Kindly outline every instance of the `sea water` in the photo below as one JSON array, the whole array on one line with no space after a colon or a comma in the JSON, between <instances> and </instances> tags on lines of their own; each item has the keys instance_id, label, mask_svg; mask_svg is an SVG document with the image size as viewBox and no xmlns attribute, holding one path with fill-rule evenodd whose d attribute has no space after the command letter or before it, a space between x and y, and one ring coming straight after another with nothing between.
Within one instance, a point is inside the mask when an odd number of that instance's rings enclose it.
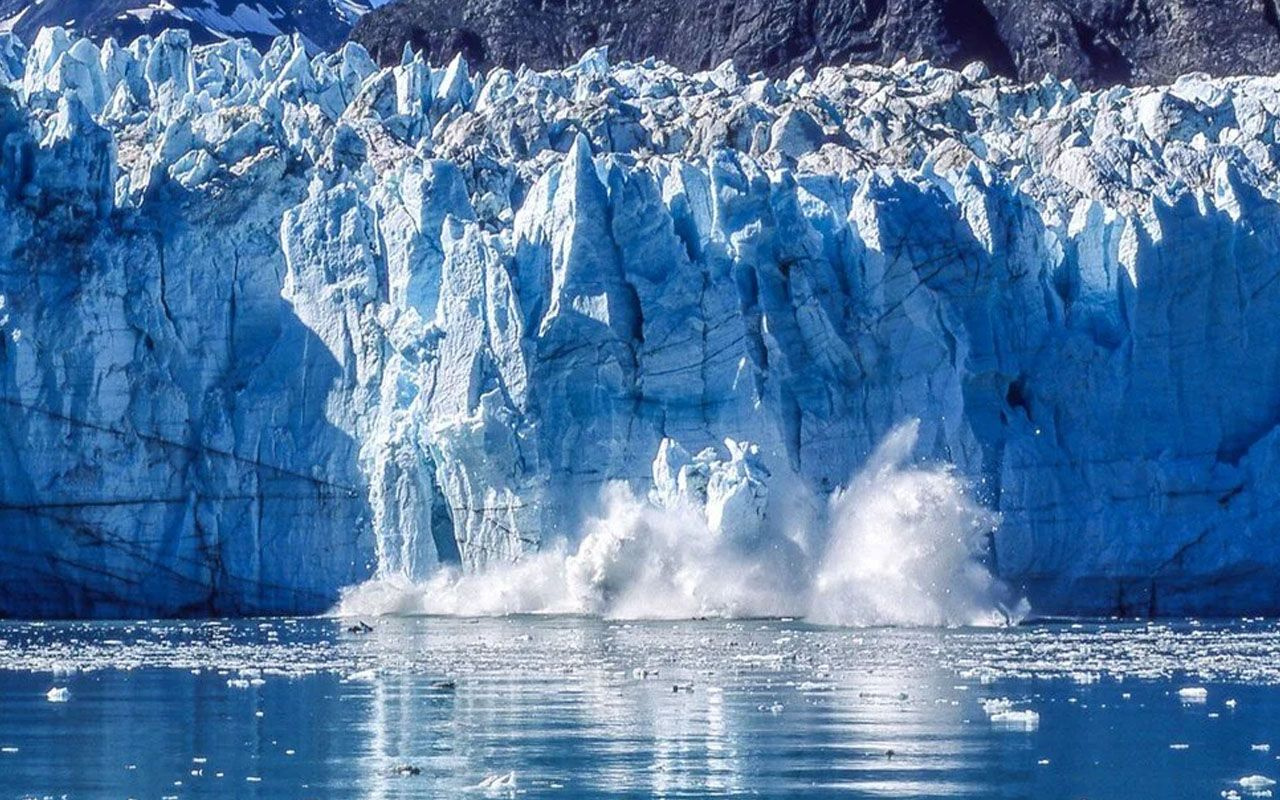
<instances>
[{"instance_id":1,"label":"sea water","mask_svg":"<svg viewBox=\"0 0 1280 800\"><path fill-rule=\"evenodd\" d=\"M1280 774L1280 626L1270 621L1040 623L1006 629L836 628L780 619L618 623L588 617L519 616L481 619L430 617L368 619L369 629L340 619L271 619L230 622L0 623L0 797L183 798L719 797L1182 798L1265 797Z\"/></svg>"}]
</instances>

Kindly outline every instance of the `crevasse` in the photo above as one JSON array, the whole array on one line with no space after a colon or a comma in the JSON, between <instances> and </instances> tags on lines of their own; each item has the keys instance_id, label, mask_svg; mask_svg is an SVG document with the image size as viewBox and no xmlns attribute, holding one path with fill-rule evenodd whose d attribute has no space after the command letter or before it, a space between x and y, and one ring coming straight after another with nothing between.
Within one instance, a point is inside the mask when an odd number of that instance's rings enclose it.
<instances>
[{"instance_id":1,"label":"crevasse","mask_svg":"<svg viewBox=\"0 0 1280 800\"><path fill-rule=\"evenodd\" d=\"M902 420L918 419L917 457L953 464L1000 521L983 548L987 566L1042 612L1280 612L1280 482L1280 210L1275 189L1280 78L1184 79L1172 86L1080 93L1069 82L1026 85L918 64L830 68L777 81L721 69L688 75L658 63L610 65L599 50L564 71L471 74L462 60L437 69L409 51L399 66L380 70L358 45L310 57L298 39L279 38L265 56L236 41L193 48L182 32L101 45L46 28L31 47L0 38L0 389L0 614L105 616L316 611L330 607L341 588L379 574L423 580L445 565L464 572L510 562L579 534L619 481L641 498L689 465L716 465L704 512L739 519L787 512L774 499L798 485L819 498L846 483Z\"/></svg>"}]
</instances>

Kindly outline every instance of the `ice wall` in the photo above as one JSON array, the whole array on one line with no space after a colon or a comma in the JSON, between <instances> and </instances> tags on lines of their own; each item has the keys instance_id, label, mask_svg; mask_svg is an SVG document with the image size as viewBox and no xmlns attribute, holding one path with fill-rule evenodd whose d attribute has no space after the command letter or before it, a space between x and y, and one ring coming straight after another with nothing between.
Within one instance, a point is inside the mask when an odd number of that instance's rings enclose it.
<instances>
[{"instance_id":1,"label":"ice wall","mask_svg":"<svg viewBox=\"0 0 1280 800\"><path fill-rule=\"evenodd\" d=\"M0 404L0 613L112 615L323 610L344 586L378 574L424 579L444 564L471 571L578 537L615 481L642 498L684 463L730 462L752 448L751 506L764 516L790 513L777 499L796 484L819 496L846 483L896 424L919 418L918 457L954 463L1001 518L984 558L1039 611L1146 613L1280 611L1280 481L1280 212L1275 164L1280 78L1184 79L1173 86L1082 94L1068 83L1019 84L916 64L828 69L775 82L722 68L689 76L658 63L612 65L597 51L566 71L471 74L463 61L435 69L413 54L380 71L357 45L309 59L297 40L280 39L264 57L237 42L194 48L176 31L120 48L45 30L29 51L0 39L0 277Z\"/></svg>"}]
</instances>

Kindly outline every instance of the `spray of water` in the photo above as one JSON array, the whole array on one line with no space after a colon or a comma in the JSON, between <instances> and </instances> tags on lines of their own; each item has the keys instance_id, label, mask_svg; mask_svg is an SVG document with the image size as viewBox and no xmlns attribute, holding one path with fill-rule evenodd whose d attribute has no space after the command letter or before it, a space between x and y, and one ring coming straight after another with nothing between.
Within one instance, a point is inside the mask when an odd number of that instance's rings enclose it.
<instances>
[{"instance_id":1,"label":"spray of water","mask_svg":"<svg viewBox=\"0 0 1280 800\"><path fill-rule=\"evenodd\" d=\"M998 519L971 498L962 479L949 467L911 464L919 423L909 422L892 431L849 485L824 502L783 491L790 507L770 517L790 520L790 525L771 523L760 535L736 536L713 530L696 507L660 507L618 485L607 489L601 516L589 521L576 548L563 543L514 563L471 574L445 569L421 584L390 576L347 590L336 612L342 615L395 614L497 615L515 613L577 613L625 619L770 616L794 616L834 625L990 625L1014 622L1027 612L1023 601L1010 608L1008 591L980 561L980 552Z\"/></svg>"}]
</instances>

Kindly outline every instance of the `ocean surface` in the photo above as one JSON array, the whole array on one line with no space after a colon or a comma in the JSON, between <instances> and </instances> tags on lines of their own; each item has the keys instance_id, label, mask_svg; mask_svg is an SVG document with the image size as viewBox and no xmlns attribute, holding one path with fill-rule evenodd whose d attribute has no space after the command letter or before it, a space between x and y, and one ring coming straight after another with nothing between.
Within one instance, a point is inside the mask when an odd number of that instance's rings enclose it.
<instances>
[{"instance_id":1,"label":"ocean surface","mask_svg":"<svg viewBox=\"0 0 1280 800\"><path fill-rule=\"evenodd\" d=\"M1273 621L1040 623L1009 629L840 629L784 620L615 622L590 618L527 616L483 619L432 617L368 619L370 631L338 619L268 619L230 622L0 623L0 798L227 798L706 797L1207 798L1265 796L1280 773L1280 625Z\"/></svg>"}]
</instances>

